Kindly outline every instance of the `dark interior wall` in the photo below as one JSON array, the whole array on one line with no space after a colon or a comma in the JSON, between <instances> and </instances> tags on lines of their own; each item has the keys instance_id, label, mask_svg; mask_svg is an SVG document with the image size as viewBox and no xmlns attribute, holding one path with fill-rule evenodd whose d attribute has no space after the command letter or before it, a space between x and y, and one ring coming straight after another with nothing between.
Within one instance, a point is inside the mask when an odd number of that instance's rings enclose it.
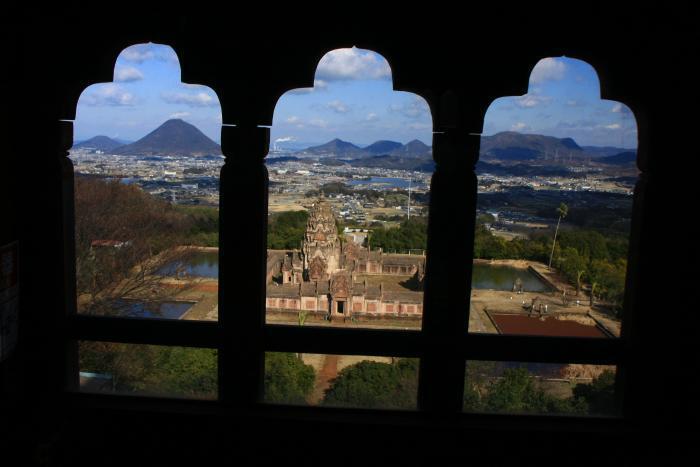
<instances>
[{"instance_id":1,"label":"dark interior wall","mask_svg":"<svg viewBox=\"0 0 700 467\"><path fill-rule=\"evenodd\" d=\"M698 433L693 425L698 415L698 332L694 288L687 270L696 265L698 230L693 221L698 197L692 164L697 158L696 130L698 36L697 15L693 8L623 6L612 9L596 4L580 10L572 8L478 8L466 14L451 7L425 6L419 11L397 13L322 11L312 19L298 12L192 15L140 7L130 18L89 9L21 10L0 20L7 57L0 77L6 100L0 111L3 141L0 177L0 244L20 240L20 342L14 357L2 363L2 408L7 415L0 424L0 442L38 464L79 463L94 456L118 463L128 460L136 447L151 447L146 458L155 461L209 458L221 455L232 461L360 462L376 447L383 462L416 464L456 456L466 461L472 455L496 461L595 461L603 449L614 448L609 461L684 455ZM459 420L455 417L391 417L377 424L355 415L323 414L318 418L281 409L252 414L233 410L207 415L191 408L188 414L159 413L151 407L69 406L63 396L64 348L64 311L70 299L70 261L66 261L65 240L72 237L64 219L72 168L64 153L73 138L60 119L73 119L78 96L89 83L111 81L115 57L130 44L151 41L172 45L180 57L183 81L211 86L221 99L225 123L245 128L270 124L276 99L289 88L311 86L317 60L330 49L353 45L382 53L392 65L395 89L414 91L426 98L433 112L435 132L445 133L434 143L450 146L440 164L445 186L462 182L454 173L470 171L472 151L487 107L497 96L525 94L530 70L541 57L565 55L589 61L599 73L603 98L621 101L633 109L639 128L640 181L637 188L625 334L627 421L623 423L529 422L505 417ZM233 148L225 177L245 187L259 168L264 138L243 143L224 133ZM433 287L426 293L443 294L457 273L448 262L451 253L435 247L432 259ZM449 219L437 209L431 229L469 231L471 219ZM260 204L252 204L243 211L252 220L264 212ZM240 242L255 242L256 230L243 233ZM458 255L469 257L471 250L454 243ZM278 449L253 449L262 439ZM255 262L255 249L237 260ZM449 330L450 322L436 322L427 325ZM229 272L241 281L251 280L241 272ZM245 325L259 326L253 317ZM223 229L234 220L223 219Z\"/></svg>"}]
</instances>

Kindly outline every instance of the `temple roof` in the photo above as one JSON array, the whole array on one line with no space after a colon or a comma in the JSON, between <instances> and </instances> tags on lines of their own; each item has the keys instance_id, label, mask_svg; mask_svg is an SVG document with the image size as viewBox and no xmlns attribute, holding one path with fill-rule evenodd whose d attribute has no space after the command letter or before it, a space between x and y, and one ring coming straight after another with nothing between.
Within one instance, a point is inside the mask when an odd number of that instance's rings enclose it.
<instances>
[{"instance_id":1,"label":"temple roof","mask_svg":"<svg viewBox=\"0 0 700 467\"><path fill-rule=\"evenodd\" d=\"M329 281L325 280L323 281L319 281L318 284L318 294L321 295L329 294L330 292L330 286Z\"/></svg>"},{"instance_id":2,"label":"temple roof","mask_svg":"<svg viewBox=\"0 0 700 467\"><path fill-rule=\"evenodd\" d=\"M367 288L365 295L365 299L379 299L381 296L381 291L379 286L372 285L368 285Z\"/></svg>"},{"instance_id":3,"label":"temple roof","mask_svg":"<svg viewBox=\"0 0 700 467\"><path fill-rule=\"evenodd\" d=\"M310 296L316 296L316 283L314 282L303 282L301 285L301 295L309 297Z\"/></svg>"},{"instance_id":4,"label":"temple roof","mask_svg":"<svg viewBox=\"0 0 700 467\"><path fill-rule=\"evenodd\" d=\"M372 261L377 261L377 262L381 259L382 255L380 250L375 250L369 251L365 248L362 248L358 256L359 260L366 260L368 259Z\"/></svg>"},{"instance_id":5,"label":"temple roof","mask_svg":"<svg viewBox=\"0 0 700 467\"><path fill-rule=\"evenodd\" d=\"M387 265L419 265L425 261L425 257L417 255L390 254L389 254L384 254L382 260L382 264Z\"/></svg>"},{"instance_id":6,"label":"temple roof","mask_svg":"<svg viewBox=\"0 0 700 467\"><path fill-rule=\"evenodd\" d=\"M298 252L294 251L295 252L290 252L285 255L282 265L282 269L287 271L302 267L302 263Z\"/></svg>"},{"instance_id":7,"label":"temple roof","mask_svg":"<svg viewBox=\"0 0 700 467\"><path fill-rule=\"evenodd\" d=\"M405 291L400 292L394 291L384 291L382 299L385 302L399 301L399 302L404 303L423 304L423 292Z\"/></svg>"},{"instance_id":8,"label":"temple roof","mask_svg":"<svg viewBox=\"0 0 700 467\"><path fill-rule=\"evenodd\" d=\"M268 284L266 293L267 297L278 298L299 298L299 285L293 284L283 284L281 285L272 283L274 284Z\"/></svg>"},{"instance_id":9,"label":"temple roof","mask_svg":"<svg viewBox=\"0 0 700 467\"><path fill-rule=\"evenodd\" d=\"M281 263L282 263L284 256L286 252L278 250L267 250L267 270L268 274L272 273L274 275L279 269Z\"/></svg>"}]
</instances>

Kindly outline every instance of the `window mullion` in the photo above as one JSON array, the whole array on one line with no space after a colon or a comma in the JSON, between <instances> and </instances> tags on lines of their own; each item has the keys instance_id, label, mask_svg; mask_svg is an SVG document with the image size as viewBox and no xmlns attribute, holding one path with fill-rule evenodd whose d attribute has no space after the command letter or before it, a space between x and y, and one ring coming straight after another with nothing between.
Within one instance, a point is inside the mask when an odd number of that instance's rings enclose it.
<instances>
[{"instance_id":1,"label":"window mullion","mask_svg":"<svg viewBox=\"0 0 700 467\"><path fill-rule=\"evenodd\" d=\"M220 194L220 257L219 318L222 329L222 338L219 361L220 371L221 399L227 405L248 405L256 402L261 391L262 379L262 354L258 348L262 338L265 307L265 281L267 206L268 176L263 162L269 146L269 129L250 125L236 127L222 126L222 150L227 159L221 174Z\"/></svg>"},{"instance_id":2,"label":"window mullion","mask_svg":"<svg viewBox=\"0 0 700 467\"><path fill-rule=\"evenodd\" d=\"M65 326L76 314L77 308L75 254L75 220L74 197L74 173L71 161L68 158L70 148L73 142L73 121L59 120L58 125L58 137L56 142L58 146L58 155L61 166L61 191L63 256L63 302L64 306L60 313L60 323ZM55 355L60 356L63 369L64 377L60 384L63 384L63 389L72 390L77 390L79 385L78 376L79 371L78 356L78 348L76 340L64 339Z\"/></svg>"},{"instance_id":3,"label":"window mullion","mask_svg":"<svg viewBox=\"0 0 700 467\"><path fill-rule=\"evenodd\" d=\"M478 151L478 140L456 129L441 133L435 133L433 140L433 156L436 162L436 169L431 183L430 217L427 258L423 331L427 343L420 370L420 404L422 409L438 413L453 413L461 410L464 375L464 356L459 350L468 323L469 291L472 258L473 214L475 207L476 178L468 161L474 160Z\"/></svg>"}]
</instances>

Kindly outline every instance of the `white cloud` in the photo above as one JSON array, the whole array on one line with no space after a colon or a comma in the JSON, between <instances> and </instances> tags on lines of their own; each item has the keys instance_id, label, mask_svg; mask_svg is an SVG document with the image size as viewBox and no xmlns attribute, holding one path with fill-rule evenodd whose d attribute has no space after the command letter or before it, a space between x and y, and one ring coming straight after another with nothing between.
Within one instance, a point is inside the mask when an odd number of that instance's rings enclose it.
<instances>
[{"instance_id":1,"label":"white cloud","mask_svg":"<svg viewBox=\"0 0 700 467\"><path fill-rule=\"evenodd\" d=\"M621 113L622 111L622 105L621 103L617 103L612 107L611 112L614 113Z\"/></svg>"},{"instance_id":2,"label":"white cloud","mask_svg":"<svg viewBox=\"0 0 700 467\"><path fill-rule=\"evenodd\" d=\"M117 67L114 74L114 82L129 82L143 80L144 76L142 72L138 69L134 67Z\"/></svg>"},{"instance_id":3,"label":"white cloud","mask_svg":"<svg viewBox=\"0 0 700 467\"><path fill-rule=\"evenodd\" d=\"M600 128L600 125L597 125L595 120L583 118L572 122L568 121L560 121L553 127L559 130L563 130L568 131L568 130L585 131L592 131Z\"/></svg>"},{"instance_id":4,"label":"white cloud","mask_svg":"<svg viewBox=\"0 0 700 467\"><path fill-rule=\"evenodd\" d=\"M309 125L314 127L321 128L327 128L328 124L328 122L322 119L313 119L309 121Z\"/></svg>"},{"instance_id":5,"label":"white cloud","mask_svg":"<svg viewBox=\"0 0 700 467\"><path fill-rule=\"evenodd\" d=\"M326 104L326 108L327 108L337 113L342 114L347 113L351 110L349 106L339 100L335 100Z\"/></svg>"},{"instance_id":6,"label":"white cloud","mask_svg":"<svg viewBox=\"0 0 700 467\"><path fill-rule=\"evenodd\" d=\"M518 122L514 124L513 124L510 129L512 131L525 131L531 129L531 127L523 122Z\"/></svg>"},{"instance_id":7,"label":"white cloud","mask_svg":"<svg viewBox=\"0 0 700 467\"><path fill-rule=\"evenodd\" d=\"M207 90L210 89L206 86L198 84L194 84L181 82L180 85L185 88L189 89L202 90Z\"/></svg>"},{"instance_id":8,"label":"white cloud","mask_svg":"<svg viewBox=\"0 0 700 467\"><path fill-rule=\"evenodd\" d=\"M175 51L169 46L160 46L159 52L157 55L157 59L168 62L172 64L179 65L179 60L177 55Z\"/></svg>"},{"instance_id":9,"label":"white cloud","mask_svg":"<svg viewBox=\"0 0 700 467\"><path fill-rule=\"evenodd\" d=\"M297 116L289 116L285 121L290 124L292 124L301 123L301 119Z\"/></svg>"},{"instance_id":10,"label":"white cloud","mask_svg":"<svg viewBox=\"0 0 700 467\"><path fill-rule=\"evenodd\" d=\"M314 92L314 88L297 88L286 92L285 95L303 95L310 94Z\"/></svg>"},{"instance_id":11,"label":"white cloud","mask_svg":"<svg viewBox=\"0 0 700 467\"><path fill-rule=\"evenodd\" d=\"M426 102L421 98L414 95L410 101L402 104L393 104L389 106L389 112L399 113L406 117L414 119L420 118L429 113L429 108Z\"/></svg>"},{"instance_id":12,"label":"white cloud","mask_svg":"<svg viewBox=\"0 0 700 467\"><path fill-rule=\"evenodd\" d=\"M541 83L545 81L557 80L561 80L565 77L567 68L566 64L562 61L555 58L544 58L538 62L531 73L530 79L530 83L535 84Z\"/></svg>"},{"instance_id":13,"label":"white cloud","mask_svg":"<svg viewBox=\"0 0 700 467\"><path fill-rule=\"evenodd\" d=\"M186 105L192 107L219 107L218 99L206 92L200 92L195 94L179 93L165 93L161 95L162 99L166 102L171 104Z\"/></svg>"},{"instance_id":14,"label":"white cloud","mask_svg":"<svg viewBox=\"0 0 700 467\"><path fill-rule=\"evenodd\" d=\"M413 130L431 130L432 128L432 124L428 123L421 123L415 122L417 123L412 123L406 126L410 129Z\"/></svg>"},{"instance_id":15,"label":"white cloud","mask_svg":"<svg viewBox=\"0 0 700 467\"><path fill-rule=\"evenodd\" d=\"M151 48L149 44L136 44L138 45L131 46L123 50L120 55L119 58L129 62L142 63L147 60L151 60L155 58L156 54L154 52Z\"/></svg>"},{"instance_id":16,"label":"white cloud","mask_svg":"<svg viewBox=\"0 0 700 467\"><path fill-rule=\"evenodd\" d=\"M324 80L316 79L314 82L314 87L306 88L299 88L290 90L285 94L294 95L303 95L326 90L329 84Z\"/></svg>"},{"instance_id":17,"label":"white cloud","mask_svg":"<svg viewBox=\"0 0 700 467\"><path fill-rule=\"evenodd\" d=\"M531 108L536 107L542 104L545 104L551 101L551 97L539 95L531 94L525 94L525 95L513 98L516 105L521 108Z\"/></svg>"},{"instance_id":18,"label":"white cloud","mask_svg":"<svg viewBox=\"0 0 700 467\"><path fill-rule=\"evenodd\" d=\"M370 112L366 117L366 121L370 122L378 120L378 118L379 118L377 114L373 112Z\"/></svg>"},{"instance_id":19,"label":"white cloud","mask_svg":"<svg viewBox=\"0 0 700 467\"><path fill-rule=\"evenodd\" d=\"M167 118L174 119L181 119L187 117L191 115L189 112L177 112L172 114Z\"/></svg>"},{"instance_id":20,"label":"white cloud","mask_svg":"<svg viewBox=\"0 0 700 467\"><path fill-rule=\"evenodd\" d=\"M617 123L613 123L615 124L605 125L605 127L606 129L611 130L616 130L621 129L621 125Z\"/></svg>"},{"instance_id":21,"label":"white cloud","mask_svg":"<svg viewBox=\"0 0 700 467\"><path fill-rule=\"evenodd\" d=\"M97 89L86 95L80 97L80 103L92 106L132 106L136 104L138 100L133 94L123 90L119 85L109 83L111 84L98 85Z\"/></svg>"},{"instance_id":22,"label":"white cloud","mask_svg":"<svg viewBox=\"0 0 700 467\"><path fill-rule=\"evenodd\" d=\"M296 138L292 136L285 136L287 137L282 137L275 139L274 143L287 142L291 142L296 141Z\"/></svg>"},{"instance_id":23,"label":"white cloud","mask_svg":"<svg viewBox=\"0 0 700 467\"><path fill-rule=\"evenodd\" d=\"M120 60L136 63L142 63L149 60L157 60L177 64L179 63L177 56L173 49L169 46L160 44L147 43L149 44L137 44L124 49L120 54L118 58Z\"/></svg>"},{"instance_id":24,"label":"white cloud","mask_svg":"<svg viewBox=\"0 0 700 467\"><path fill-rule=\"evenodd\" d=\"M320 61L317 68L316 75L320 80L329 81L371 79L391 79L391 70L387 61L378 54L367 50L364 50L354 47L350 48L337 49L327 53Z\"/></svg>"}]
</instances>

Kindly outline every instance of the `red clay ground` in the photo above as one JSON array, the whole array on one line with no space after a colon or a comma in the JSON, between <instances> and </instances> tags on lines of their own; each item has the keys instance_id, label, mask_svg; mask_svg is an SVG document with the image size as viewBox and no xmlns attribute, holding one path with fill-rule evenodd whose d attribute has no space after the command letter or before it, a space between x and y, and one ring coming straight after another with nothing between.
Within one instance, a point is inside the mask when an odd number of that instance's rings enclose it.
<instances>
[{"instance_id":1,"label":"red clay ground","mask_svg":"<svg viewBox=\"0 0 700 467\"><path fill-rule=\"evenodd\" d=\"M504 314L490 313L491 317L498 327L501 334L551 336L592 337L604 338L607 337L597 326L589 326L574 321L560 320L550 317L541 318L522 315Z\"/></svg>"}]
</instances>

